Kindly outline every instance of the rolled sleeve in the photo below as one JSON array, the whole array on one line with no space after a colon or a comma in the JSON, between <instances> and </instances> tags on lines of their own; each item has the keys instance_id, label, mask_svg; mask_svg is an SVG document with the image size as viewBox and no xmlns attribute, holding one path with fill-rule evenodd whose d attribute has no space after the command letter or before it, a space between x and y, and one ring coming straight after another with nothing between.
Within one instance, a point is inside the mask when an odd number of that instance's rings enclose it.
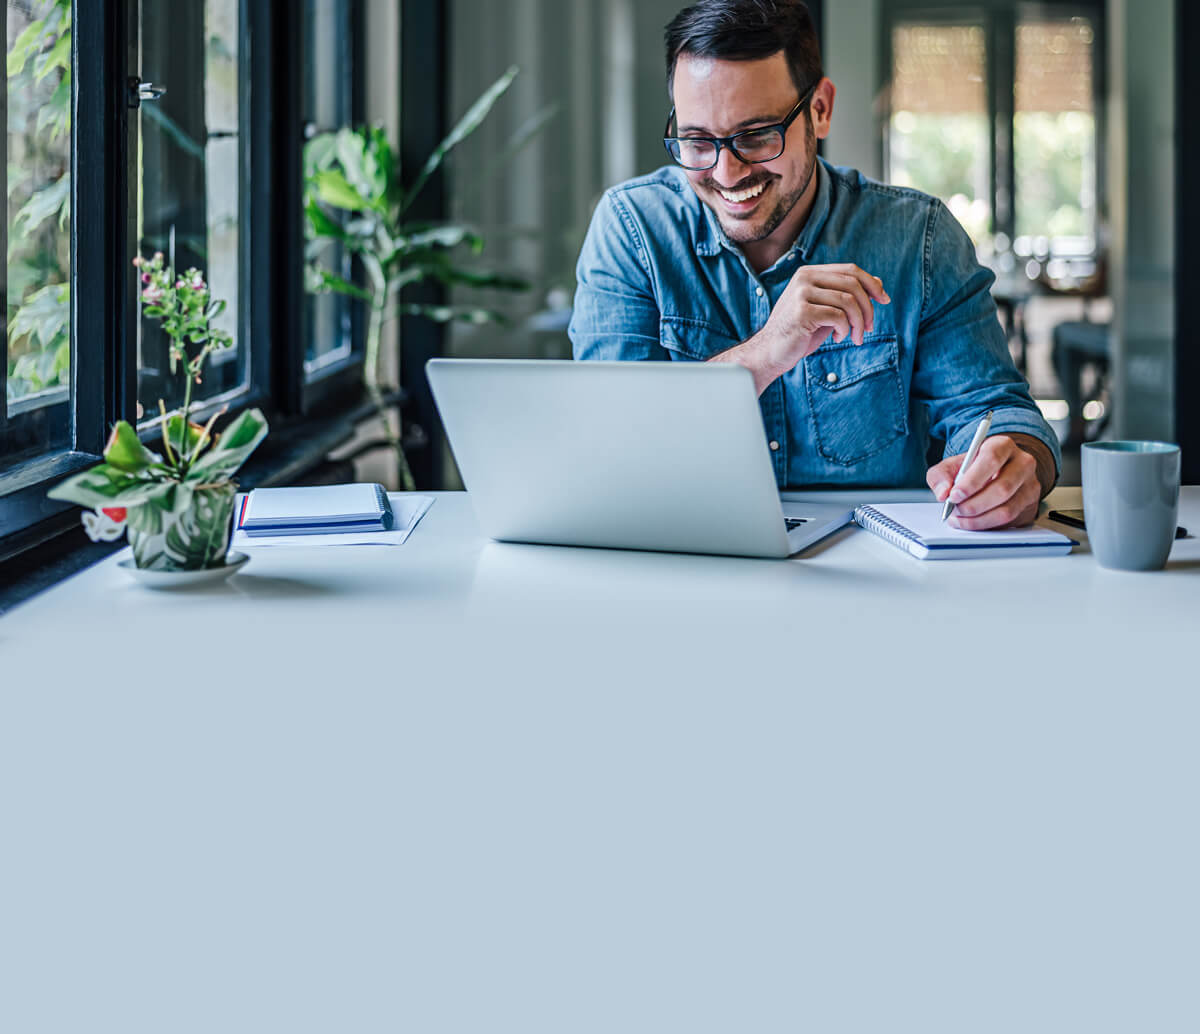
<instances>
[{"instance_id":1,"label":"rolled sleeve","mask_svg":"<svg viewBox=\"0 0 1200 1034\"><path fill-rule=\"evenodd\" d=\"M1043 442L1053 454L1057 474L1061 469L1061 453L1056 435L1046 422L1011 357L991 293L994 275L978 263L969 237L941 202L933 201L926 229L922 315L913 374L913 394L927 408L931 436L946 442L945 456L965 453L978 422L988 410L994 411L990 434L1019 431Z\"/></svg>"},{"instance_id":2,"label":"rolled sleeve","mask_svg":"<svg viewBox=\"0 0 1200 1034\"><path fill-rule=\"evenodd\" d=\"M594 213L577 265L577 286L572 317L568 329L575 360L665 360L669 357L659 338L660 309L648 271L636 223L612 190L605 194Z\"/></svg>"}]
</instances>

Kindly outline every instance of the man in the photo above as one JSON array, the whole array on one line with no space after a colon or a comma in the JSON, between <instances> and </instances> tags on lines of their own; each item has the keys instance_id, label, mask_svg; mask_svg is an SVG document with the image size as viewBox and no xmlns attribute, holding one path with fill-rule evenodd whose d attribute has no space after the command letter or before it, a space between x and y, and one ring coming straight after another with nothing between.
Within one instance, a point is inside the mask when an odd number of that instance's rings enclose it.
<instances>
[{"instance_id":1,"label":"man","mask_svg":"<svg viewBox=\"0 0 1200 1034\"><path fill-rule=\"evenodd\" d=\"M797 0L701 0L679 13L666 29L668 88L673 104L664 142L676 164L608 190L597 209L580 256L571 334L575 358L617 360L675 359L738 363L753 372L778 485L906 486L926 480L938 499L953 498L958 526L979 529L1029 523L1058 476L1058 443L1012 363L989 291L993 276L979 265L968 237L941 202L919 192L883 185L817 158L816 141L829 135L836 88L822 73L817 37L807 7ZM990 435L954 490L950 491L976 426L989 409L994 412ZM931 437L945 443L944 459L925 472Z\"/></svg>"}]
</instances>

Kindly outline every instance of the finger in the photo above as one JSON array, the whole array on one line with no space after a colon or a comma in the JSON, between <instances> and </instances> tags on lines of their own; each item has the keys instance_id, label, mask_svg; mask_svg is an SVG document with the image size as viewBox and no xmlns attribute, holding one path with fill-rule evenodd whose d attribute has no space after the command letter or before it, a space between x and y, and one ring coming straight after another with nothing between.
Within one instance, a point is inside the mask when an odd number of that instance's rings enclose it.
<instances>
[{"instance_id":1,"label":"finger","mask_svg":"<svg viewBox=\"0 0 1200 1034\"><path fill-rule=\"evenodd\" d=\"M1041 492L1036 473L1036 464L1031 457L1025 458L1019 451L1005 462L997 475L980 491L957 504L954 514L961 526L970 528L1007 526L1031 522L1036 515Z\"/></svg>"},{"instance_id":2,"label":"finger","mask_svg":"<svg viewBox=\"0 0 1200 1034\"><path fill-rule=\"evenodd\" d=\"M949 493L965 455L956 455L943 460L929 469L926 476L927 482L938 501L944 501Z\"/></svg>"},{"instance_id":3,"label":"finger","mask_svg":"<svg viewBox=\"0 0 1200 1034\"><path fill-rule=\"evenodd\" d=\"M874 299L884 304L889 304L891 300L884 287L881 279L867 272L855 264L848 263L832 265L825 267L850 276L858 280L868 295Z\"/></svg>"},{"instance_id":4,"label":"finger","mask_svg":"<svg viewBox=\"0 0 1200 1034\"><path fill-rule=\"evenodd\" d=\"M840 308L821 305L811 305L806 307L802 320L802 326L806 334L814 336L814 346L810 351L815 351L824 340L816 337L819 331L826 329L831 330L836 338L840 336L843 340L851 335L851 326L847 314Z\"/></svg>"},{"instance_id":5,"label":"finger","mask_svg":"<svg viewBox=\"0 0 1200 1034\"><path fill-rule=\"evenodd\" d=\"M985 440L979 450L973 462L961 474L949 497L951 501L957 504L974 495L996 476L1008 457L1010 451L1016 448L1009 438L993 437Z\"/></svg>"},{"instance_id":6,"label":"finger","mask_svg":"<svg viewBox=\"0 0 1200 1034\"><path fill-rule=\"evenodd\" d=\"M837 277L833 287L851 296L862 314L864 333L874 331L874 307L871 299L860 280L853 276L842 274ZM856 340L856 344L862 344L861 338Z\"/></svg>"},{"instance_id":7,"label":"finger","mask_svg":"<svg viewBox=\"0 0 1200 1034\"><path fill-rule=\"evenodd\" d=\"M850 335L856 344L861 344L863 339L869 328L859 300L852 292L816 286L809 286L804 296L810 304L817 304L843 311L849 320L851 331Z\"/></svg>"},{"instance_id":8,"label":"finger","mask_svg":"<svg viewBox=\"0 0 1200 1034\"><path fill-rule=\"evenodd\" d=\"M967 530L983 530L1030 525L1037 516L1040 493L1038 489L1023 485L1017 494L1001 504L975 516L962 516L957 507L950 521L954 526Z\"/></svg>"}]
</instances>

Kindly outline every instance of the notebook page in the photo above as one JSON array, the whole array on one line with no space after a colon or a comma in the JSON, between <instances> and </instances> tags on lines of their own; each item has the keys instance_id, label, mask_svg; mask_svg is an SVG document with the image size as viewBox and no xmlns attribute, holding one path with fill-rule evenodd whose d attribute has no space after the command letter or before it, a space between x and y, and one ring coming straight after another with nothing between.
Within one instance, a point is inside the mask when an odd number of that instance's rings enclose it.
<instances>
[{"instance_id":1,"label":"notebook page","mask_svg":"<svg viewBox=\"0 0 1200 1034\"><path fill-rule=\"evenodd\" d=\"M876 512L908 529L925 544L931 546L955 545L960 546L1066 544L1072 542L1068 537L1057 532L1037 526L999 530L973 531L957 528L940 520L944 504L940 502L918 503L882 503L871 506Z\"/></svg>"},{"instance_id":2,"label":"notebook page","mask_svg":"<svg viewBox=\"0 0 1200 1034\"><path fill-rule=\"evenodd\" d=\"M245 522L275 523L279 522L300 523L318 522L331 519L345 519L354 517L366 519L378 517L381 512L377 487L370 482L340 485L256 489L250 494L245 515Z\"/></svg>"}]
</instances>

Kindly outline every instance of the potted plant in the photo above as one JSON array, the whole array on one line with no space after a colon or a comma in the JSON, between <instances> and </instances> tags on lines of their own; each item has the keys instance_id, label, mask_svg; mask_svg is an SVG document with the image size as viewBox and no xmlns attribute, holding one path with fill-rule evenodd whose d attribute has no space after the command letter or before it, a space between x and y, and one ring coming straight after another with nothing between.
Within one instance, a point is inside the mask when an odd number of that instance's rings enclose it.
<instances>
[{"instance_id":1,"label":"potted plant","mask_svg":"<svg viewBox=\"0 0 1200 1034\"><path fill-rule=\"evenodd\" d=\"M431 224L413 219L410 207L449 152L478 128L519 72L514 65L481 95L427 159L410 188L401 183L399 155L380 127L347 128L314 136L305 146L305 175L306 289L312 293L337 292L365 302L369 310L363 380L379 415L385 435L397 458L400 486L407 492L415 487L402 444L402 429L392 424L380 379L381 333L385 320L398 315L418 315L440 323L457 320L475 324L503 320L497 313L482 307L399 303L400 292L409 285L429 280L450 287L526 290L530 285L523 278L476 268L458 261L460 251L476 254L483 249L483 237L468 227L456 224ZM358 259L365 275L361 285L321 265L322 252L336 243ZM551 104L526 121L499 157L501 161L518 152L558 110Z\"/></svg>"},{"instance_id":2,"label":"potted plant","mask_svg":"<svg viewBox=\"0 0 1200 1034\"><path fill-rule=\"evenodd\" d=\"M92 540L113 540L126 532L137 568L158 571L192 571L224 567L229 544L236 484L232 476L268 433L266 420L257 408L243 412L218 436L213 425L224 409L213 415L203 427L190 421L193 385L201 383L205 360L212 351L232 345L232 338L212 324L225 308L225 301L212 300L202 272L193 268L178 276L164 264L162 252L149 259L137 258L144 315L158 320L171 340L169 356L171 374L181 371L186 380L182 412L168 416L163 400L159 400L165 458L147 448L127 421L116 422L104 451L104 462L64 481L49 492L49 496L85 506L84 526Z\"/></svg>"}]
</instances>

